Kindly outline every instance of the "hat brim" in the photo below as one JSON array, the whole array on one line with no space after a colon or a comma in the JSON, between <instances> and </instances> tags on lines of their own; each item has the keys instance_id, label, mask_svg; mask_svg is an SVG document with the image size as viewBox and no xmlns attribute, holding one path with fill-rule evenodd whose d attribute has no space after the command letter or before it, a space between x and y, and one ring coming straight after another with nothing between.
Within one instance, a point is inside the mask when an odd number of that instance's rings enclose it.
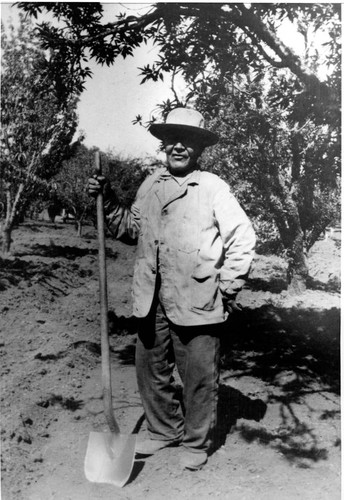
<instances>
[{"instance_id":1,"label":"hat brim","mask_svg":"<svg viewBox=\"0 0 344 500\"><path fill-rule=\"evenodd\" d=\"M211 146L217 143L219 139L215 133L205 130L201 128L187 125L171 124L152 124L149 129L149 132L155 137L160 140L164 140L167 135L178 132L178 133L185 134L185 136L193 136L197 137L201 141L201 145L205 147Z\"/></svg>"}]
</instances>

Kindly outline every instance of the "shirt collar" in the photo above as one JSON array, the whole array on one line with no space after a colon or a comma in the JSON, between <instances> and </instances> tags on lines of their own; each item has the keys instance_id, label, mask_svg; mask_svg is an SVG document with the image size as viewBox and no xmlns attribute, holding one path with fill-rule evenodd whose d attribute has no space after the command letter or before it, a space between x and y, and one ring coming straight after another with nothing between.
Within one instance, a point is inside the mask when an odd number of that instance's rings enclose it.
<instances>
[{"instance_id":1,"label":"shirt collar","mask_svg":"<svg viewBox=\"0 0 344 500\"><path fill-rule=\"evenodd\" d=\"M184 177L180 177L174 176L170 173L166 167L165 166L159 178L163 180L172 179L173 179L181 186L185 183L189 184L194 183L198 184L199 180L200 170L196 169L191 172L185 176Z\"/></svg>"}]
</instances>

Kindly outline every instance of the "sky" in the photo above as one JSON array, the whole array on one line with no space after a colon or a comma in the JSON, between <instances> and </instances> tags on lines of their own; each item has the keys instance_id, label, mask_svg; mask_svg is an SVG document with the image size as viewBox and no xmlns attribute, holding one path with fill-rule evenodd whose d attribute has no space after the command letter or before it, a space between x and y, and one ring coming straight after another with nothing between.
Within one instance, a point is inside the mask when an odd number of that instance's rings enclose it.
<instances>
[{"instance_id":1,"label":"sky","mask_svg":"<svg viewBox=\"0 0 344 500\"><path fill-rule=\"evenodd\" d=\"M132 123L137 115L141 114L145 121L149 121L151 115L157 108L157 104L173 96L168 82L150 82L140 85L141 78L138 68L153 61L156 50L151 46L143 46L135 50L134 57L118 58L113 66L100 66L91 60L87 65L93 70L93 77L87 81L78 106L79 126L78 135L82 130L85 134L84 144L89 147L95 146L104 151L111 150L125 157L139 157L143 158L152 156L162 158L161 153L158 153L159 141L155 138L143 127ZM114 21L116 14L124 11L123 4L106 3L104 7L104 23ZM1 2L1 17L4 22L10 17L16 19L16 7L9 3ZM127 6L133 14L140 12L145 8L145 4L131 4Z\"/></svg>"},{"instance_id":2,"label":"sky","mask_svg":"<svg viewBox=\"0 0 344 500\"><path fill-rule=\"evenodd\" d=\"M133 125L133 121L138 114L142 115L145 121L149 120L152 113L157 110L157 104L173 97L169 82L150 82L140 85L141 79L138 68L153 61L157 50L150 46L142 46L135 50L134 57L118 58L112 67L101 66L92 61L88 63L93 72L93 77L87 81L78 106L79 124L78 135L82 130L85 135L84 144L89 147L95 146L104 151L111 150L125 157L155 157L162 158L162 154L158 153L159 141L152 136L147 130L139 125ZM104 3L104 23L114 21L116 14L125 11L125 5L132 15L142 14L149 4L142 3L132 4ZM280 33L281 39L298 53L301 42L300 36L294 31L290 25L285 25ZM1 1L1 17L5 22L11 15L15 20L17 8ZM179 81L178 91L182 92L182 86Z\"/></svg>"},{"instance_id":3,"label":"sky","mask_svg":"<svg viewBox=\"0 0 344 500\"><path fill-rule=\"evenodd\" d=\"M101 67L92 62L90 66L94 73L92 79L87 82L78 110L81 128L86 131L86 138L85 142L86 146L95 145L104 150L110 148L125 156L157 156L159 141L155 138L144 128L139 125L133 125L132 122L138 114L143 115L144 121L148 121L156 108L158 103L172 97L169 82L150 82L140 85L141 78L139 68L153 61L156 48L143 46L135 50L134 57L118 58L113 66L109 67L105 66ZM104 22L113 22L115 14L124 10L119 4L104 4ZM142 12L143 5L131 4L129 7L135 15L135 11Z\"/></svg>"}]
</instances>

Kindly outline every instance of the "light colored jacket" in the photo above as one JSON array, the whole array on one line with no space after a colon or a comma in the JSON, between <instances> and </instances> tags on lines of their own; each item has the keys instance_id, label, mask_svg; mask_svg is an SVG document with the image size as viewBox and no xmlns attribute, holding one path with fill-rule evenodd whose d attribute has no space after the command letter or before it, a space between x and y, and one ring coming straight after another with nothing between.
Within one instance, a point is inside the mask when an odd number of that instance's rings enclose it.
<instances>
[{"instance_id":1,"label":"light colored jacket","mask_svg":"<svg viewBox=\"0 0 344 500\"><path fill-rule=\"evenodd\" d=\"M136 199L129 211L116 205L108 216L109 227L118 239L130 239L138 243L132 290L133 296L133 312L136 317L145 317L149 312L153 301L158 272L161 278L161 286L159 295L169 319L177 325L189 326L203 324L220 323L226 320L228 315L224 308L224 301L234 299L244 284L248 274L254 254L255 236L251 223L224 181L212 173L195 170L184 184L178 187L170 199L163 201L161 185L167 173L167 169L159 169L146 179L138 190Z\"/></svg>"}]
</instances>

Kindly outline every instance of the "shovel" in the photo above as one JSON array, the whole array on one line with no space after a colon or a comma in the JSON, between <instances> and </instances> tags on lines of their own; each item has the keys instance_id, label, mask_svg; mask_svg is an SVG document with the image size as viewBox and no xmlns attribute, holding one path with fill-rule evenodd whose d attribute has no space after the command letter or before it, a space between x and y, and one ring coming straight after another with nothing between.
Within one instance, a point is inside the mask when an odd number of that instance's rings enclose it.
<instances>
[{"instance_id":1,"label":"shovel","mask_svg":"<svg viewBox=\"0 0 344 500\"><path fill-rule=\"evenodd\" d=\"M110 356L108 333L108 309L106 272L103 194L99 193L97 197L97 220L99 251L99 273L101 320L101 345L103 400L104 411L110 432L90 432L84 466L85 476L89 481L99 483L109 483L122 488L130 477L134 461L136 440L136 435L122 435L113 413L112 399ZM101 175L101 165L99 152L95 152L95 162L98 175Z\"/></svg>"}]
</instances>

